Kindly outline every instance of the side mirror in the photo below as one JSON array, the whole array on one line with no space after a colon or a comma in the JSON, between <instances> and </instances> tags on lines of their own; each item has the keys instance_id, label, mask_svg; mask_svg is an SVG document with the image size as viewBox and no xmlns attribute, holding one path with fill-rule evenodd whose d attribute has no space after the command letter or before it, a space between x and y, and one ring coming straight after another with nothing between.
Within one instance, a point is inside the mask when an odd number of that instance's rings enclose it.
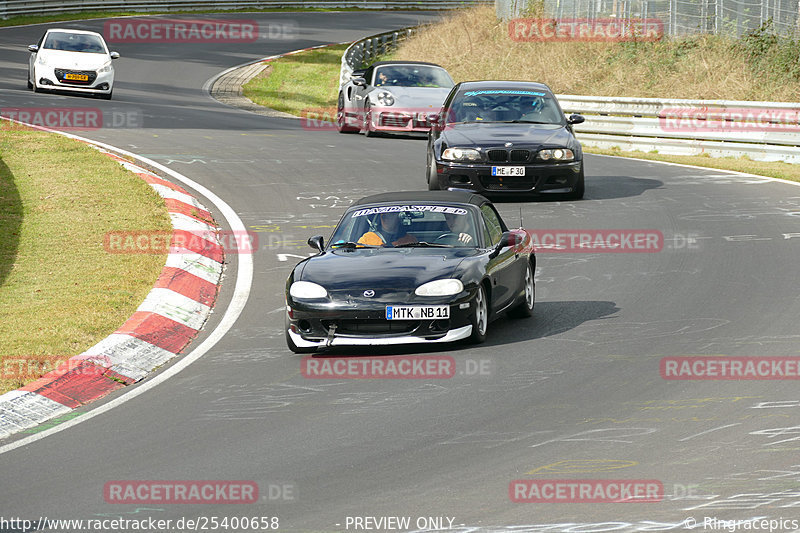
<instances>
[{"instance_id":1,"label":"side mirror","mask_svg":"<svg viewBox=\"0 0 800 533\"><path fill-rule=\"evenodd\" d=\"M518 234L508 231L503 233L500 240L493 251L492 251L489 258L494 258L499 254L502 249L510 246L516 246L519 242L519 238Z\"/></svg>"},{"instance_id":2,"label":"side mirror","mask_svg":"<svg viewBox=\"0 0 800 533\"><path fill-rule=\"evenodd\" d=\"M324 238L320 235L309 238L307 242L310 247L316 249L321 253L324 251Z\"/></svg>"},{"instance_id":3,"label":"side mirror","mask_svg":"<svg viewBox=\"0 0 800 533\"><path fill-rule=\"evenodd\" d=\"M33 53L39 52L38 51L39 47L37 46L39 45L29 45L28 48L29 51Z\"/></svg>"},{"instance_id":4,"label":"side mirror","mask_svg":"<svg viewBox=\"0 0 800 533\"><path fill-rule=\"evenodd\" d=\"M119 59L120 55L118 52L113 51L109 53L111 60L118 59Z\"/></svg>"},{"instance_id":5,"label":"side mirror","mask_svg":"<svg viewBox=\"0 0 800 533\"><path fill-rule=\"evenodd\" d=\"M573 125L584 123L585 119L582 115L577 114L573 114L569 116L567 120L568 124Z\"/></svg>"},{"instance_id":6,"label":"side mirror","mask_svg":"<svg viewBox=\"0 0 800 533\"><path fill-rule=\"evenodd\" d=\"M356 77L352 79L353 84L357 86L364 87L368 84L365 78L361 77Z\"/></svg>"}]
</instances>

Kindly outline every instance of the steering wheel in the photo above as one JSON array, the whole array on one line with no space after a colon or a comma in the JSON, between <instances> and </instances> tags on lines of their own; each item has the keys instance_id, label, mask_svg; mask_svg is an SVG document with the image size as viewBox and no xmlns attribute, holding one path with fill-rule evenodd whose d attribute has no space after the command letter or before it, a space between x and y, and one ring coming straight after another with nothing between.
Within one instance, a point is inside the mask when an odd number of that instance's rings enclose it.
<instances>
[{"instance_id":1,"label":"steering wheel","mask_svg":"<svg viewBox=\"0 0 800 533\"><path fill-rule=\"evenodd\" d=\"M447 232L442 234L435 239L434 238L434 243L441 243L439 244L453 243L449 241L453 241L461 243L459 237L459 233L453 232Z\"/></svg>"}]
</instances>

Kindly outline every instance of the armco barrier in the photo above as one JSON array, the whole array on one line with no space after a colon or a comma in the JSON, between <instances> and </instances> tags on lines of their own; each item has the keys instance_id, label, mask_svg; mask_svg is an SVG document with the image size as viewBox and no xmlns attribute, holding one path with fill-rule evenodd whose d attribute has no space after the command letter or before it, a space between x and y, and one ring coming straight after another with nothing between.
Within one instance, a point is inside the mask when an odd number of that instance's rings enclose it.
<instances>
[{"instance_id":1,"label":"armco barrier","mask_svg":"<svg viewBox=\"0 0 800 533\"><path fill-rule=\"evenodd\" d=\"M438 0L416 1L388 0L383 1L351 0L278 1L264 0L87 0L83 1L31 0L9 0L0 2L0 19L20 15L39 15L91 11L139 11L206 10L210 9L225 10L283 8L320 8L407 9L442 10L459 8L473 5L493 3L493 0Z\"/></svg>"},{"instance_id":2,"label":"armco barrier","mask_svg":"<svg viewBox=\"0 0 800 533\"><path fill-rule=\"evenodd\" d=\"M584 115L587 121L575 127L576 134L584 145L605 148L618 147L624 150L657 151L664 154L691 155L706 153L714 157L745 156L757 161L781 161L800 164L800 103L712 100L669 99L556 95L565 114L578 113Z\"/></svg>"},{"instance_id":3,"label":"armco barrier","mask_svg":"<svg viewBox=\"0 0 800 533\"><path fill-rule=\"evenodd\" d=\"M340 88L348 81L353 71L363 66L371 64L377 57L395 50L399 44L418 30L419 25L398 30L373 35L354 42L343 53L340 72Z\"/></svg>"}]
</instances>

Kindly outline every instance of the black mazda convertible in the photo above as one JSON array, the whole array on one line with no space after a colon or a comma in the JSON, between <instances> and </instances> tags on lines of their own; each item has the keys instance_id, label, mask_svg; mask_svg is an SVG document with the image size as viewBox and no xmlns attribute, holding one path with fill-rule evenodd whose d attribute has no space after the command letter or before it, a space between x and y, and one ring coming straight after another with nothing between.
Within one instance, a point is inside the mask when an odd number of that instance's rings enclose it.
<instances>
[{"instance_id":1,"label":"black mazda convertible","mask_svg":"<svg viewBox=\"0 0 800 533\"><path fill-rule=\"evenodd\" d=\"M460 191L387 192L356 201L345 213L326 244L320 235L307 241L319 253L296 264L286 283L286 342L295 353L308 353L331 346L382 345L449 342L465 339L478 343L485 340L489 323L504 313L516 317L530 317L534 306L535 257L528 235L522 230L510 231L490 201L481 195Z\"/></svg>"}]
</instances>

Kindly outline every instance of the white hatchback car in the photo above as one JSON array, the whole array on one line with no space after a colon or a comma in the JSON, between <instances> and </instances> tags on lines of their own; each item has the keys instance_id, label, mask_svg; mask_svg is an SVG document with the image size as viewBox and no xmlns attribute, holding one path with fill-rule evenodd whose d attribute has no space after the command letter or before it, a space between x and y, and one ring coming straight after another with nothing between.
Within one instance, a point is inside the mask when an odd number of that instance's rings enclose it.
<instances>
[{"instance_id":1,"label":"white hatchback car","mask_svg":"<svg viewBox=\"0 0 800 533\"><path fill-rule=\"evenodd\" d=\"M105 99L111 99L113 90L114 70L111 60L119 58L118 52L110 52L102 36L94 32L71 29L48 29L38 44L27 47L31 53L29 61L28 88L38 92L46 90L79 92L93 94Z\"/></svg>"}]
</instances>

